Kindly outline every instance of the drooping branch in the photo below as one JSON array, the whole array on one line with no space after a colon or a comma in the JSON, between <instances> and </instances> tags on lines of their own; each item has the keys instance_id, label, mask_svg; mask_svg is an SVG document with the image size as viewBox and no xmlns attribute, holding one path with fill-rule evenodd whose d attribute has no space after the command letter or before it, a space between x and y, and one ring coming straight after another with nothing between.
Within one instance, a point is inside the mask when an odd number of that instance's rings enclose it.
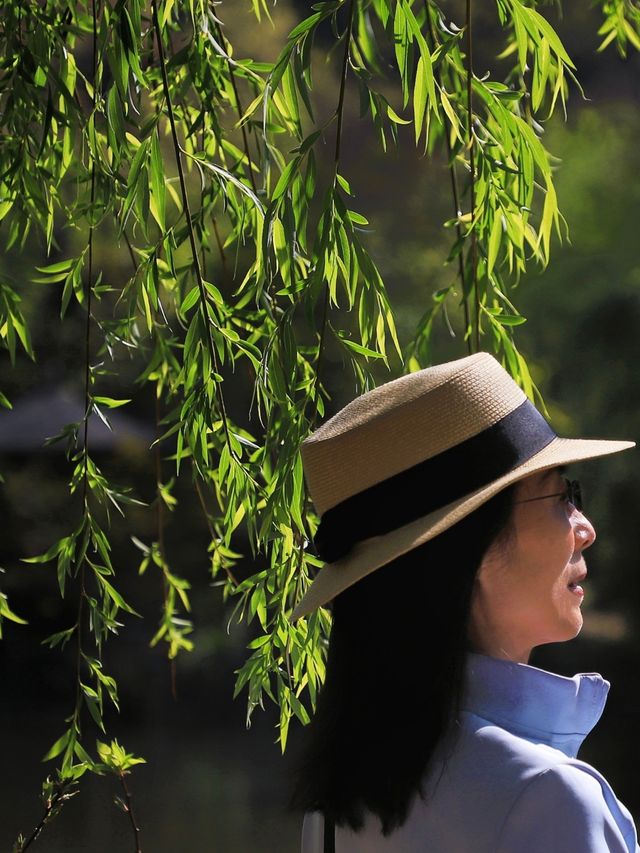
<instances>
[{"instance_id":1,"label":"drooping branch","mask_svg":"<svg viewBox=\"0 0 640 853\"><path fill-rule=\"evenodd\" d=\"M348 21L345 36L345 46L342 63L339 94L338 104L336 110L337 124L334 159L334 188L337 179L340 157L345 97L349 58L355 12L356 0L351 0L350 5Z\"/></svg>"},{"instance_id":2,"label":"drooping branch","mask_svg":"<svg viewBox=\"0 0 640 853\"><path fill-rule=\"evenodd\" d=\"M468 352L472 354L472 344L470 332L470 321L467 289L465 279L464 253L462 247L463 240L462 227L460 221L461 210L457 177L450 136L445 126L444 135L447 155L447 159L450 176L457 242L460 248L458 254L458 271L462 294L462 300ZM437 44L428 0L424 2L428 31L432 49L436 48ZM443 78L440 65L434 68L434 75L439 88L443 88Z\"/></svg>"},{"instance_id":3,"label":"drooping branch","mask_svg":"<svg viewBox=\"0 0 640 853\"><path fill-rule=\"evenodd\" d=\"M338 179L342 136L345 97L347 76L356 0L350 0L348 19L345 35L345 43L342 61L339 94L336 112L337 124L334 156L332 189L335 191ZM326 329L328 323L329 303L330 294L328 282L325 282L318 352L314 382L314 395L316 402L310 426L312 430L318 418L318 396L321 392L321 371L323 358Z\"/></svg>"},{"instance_id":4,"label":"drooping branch","mask_svg":"<svg viewBox=\"0 0 640 853\"><path fill-rule=\"evenodd\" d=\"M84 463L83 474L83 491L82 495L83 507L86 507L88 495L88 427L91 410L91 375L90 370L92 297L93 291L93 252L96 167L94 157L91 153L91 173L88 245L88 261L89 265L86 290L85 347L85 367L84 386L85 412L83 430ZM98 81L97 11L96 6L98 0L94 0L92 8L93 26L92 38L93 58L93 86L92 115L95 121L96 96Z\"/></svg>"},{"instance_id":5,"label":"drooping branch","mask_svg":"<svg viewBox=\"0 0 640 853\"><path fill-rule=\"evenodd\" d=\"M220 376L220 367L217 353L212 337L209 314L207 307L208 301L200 264L185 179L181 153L167 74L162 34L158 17L157 0L152 0L152 16L157 45L165 101L170 123L175 157L178 173L183 207L187 228L194 270L199 294L200 306L208 351L214 370ZM217 379L216 391L226 443L232 458L237 458L231 441L226 406L220 385Z\"/></svg>"},{"instance_id":6,"label":"drooping branch","mask_svg":"<svg viewBox=\"0 0 640 853\"><path fill-rule=\"evenodd\" d=\"M91 168L88 245L88 269L85 293L86 309L84 347L84 406L82 462L82 502L83 526L85 530L88 520L88 475L89 457L88 453L89 427L92 406L91 385L91 323L92 319L94 216L96 183L95 140L90 150ZM76 631L76 698L72 724L78 731L80 724L80 718L82 702L83 622L86 593L85 584L85 575L86 561L85 554L82 554L78 574L79 583ZM98 36L97 32L98 14L97 4L100 0L94 0L92 7L92 81L93 85L92 110L92 118L95 123L98 80Z\"/></svg>"},{"instance_id":7,"label":"drooping branch","mask_svg":"<svg viewBox=\"0 0 640 853\"><path fill-rule=\"evenodd\" d=\"M248 138L244 121L241 125L241 130L245 155L247 159L249 177L254 194L258 193L253 172L253 163L249 146ZM232 63L227 57L228 72L236 103L236 108L239 120L242 118L243 112L236 79ZM220 43L225 50L228 58L228 50L226 47L226 40L219 21L216 19L215 25Z\"/></svg>"},{"instance_id":8,"label":"drooping branch","mask_svg":"<svg viewBox=\"0 0 640 853\"><path fill-rule=\"evenodd\" d=\"M466 42L467 46L466 67L467 97L467 123L470 172L470 212L471 244L470 248L471 262L470 284L473 290L475 301L475 350L480 351L480 297L477 278L477 244L475 198L475 157L473 123L473 83L472 0L466 0Z\"/></svg>"},{"instance_id":9,"label":"drooping branch","mask_svg":"<svg viewBox=\"0 0 640 853\"><path fill-rule=\"evenodd\" d=\"M194 486L211 541L214 541L217 537L216 531L214 529L200 484L198 478L194 476L193 481ZM238 586L238 581L229 567L223 564L223 568L228 579L234 587Z\"/></svg>"}]
</instances>

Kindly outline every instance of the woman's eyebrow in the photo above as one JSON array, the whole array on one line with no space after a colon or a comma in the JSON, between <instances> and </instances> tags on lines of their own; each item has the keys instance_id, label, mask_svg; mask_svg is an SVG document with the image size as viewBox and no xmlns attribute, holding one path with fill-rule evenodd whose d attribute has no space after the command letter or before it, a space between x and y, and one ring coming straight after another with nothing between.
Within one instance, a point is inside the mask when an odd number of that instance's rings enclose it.
<instances>
[{"instance_id":1,"label":"woman's eyebrow","mask_svg":"<svg viewBox=\"0 0 640 853\"><path fill-rule=\"evenodd\" d=\"M556 474L563 475L566 469L566 465L563 465L548 469L544 472L542 477L542 481L545 482Z\"/></svg>"}]
</instances>

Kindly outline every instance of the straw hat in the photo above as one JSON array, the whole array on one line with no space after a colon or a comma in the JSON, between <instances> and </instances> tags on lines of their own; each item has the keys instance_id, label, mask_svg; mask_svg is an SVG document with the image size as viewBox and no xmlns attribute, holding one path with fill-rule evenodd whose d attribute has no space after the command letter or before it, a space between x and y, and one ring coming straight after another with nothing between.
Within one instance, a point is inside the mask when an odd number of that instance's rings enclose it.
<instances>
[{"instance_id":1,"label":"straw hat","mask_svg":"<svg viewBox=\"0 0 640 853\"><path fill-rule=\"evenodd\" d=\"M560 439L510 376L489 353L478 354L418 371L382 385L352 401L305 440L301 448L304 471L311 498L322 521L314 538L320 558L328 560L295 608L293 619L310 613L365 576L451 527L507 486L538 471L631 448L634 441Z\"/></svg>"}]
</instances>

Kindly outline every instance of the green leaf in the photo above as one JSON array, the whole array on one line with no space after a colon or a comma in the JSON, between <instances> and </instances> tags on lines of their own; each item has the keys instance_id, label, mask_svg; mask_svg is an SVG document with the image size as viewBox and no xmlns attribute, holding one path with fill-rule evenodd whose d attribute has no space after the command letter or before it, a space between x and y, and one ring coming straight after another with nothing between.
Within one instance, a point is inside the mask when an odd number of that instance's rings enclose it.
<instances>
[{"instance_id":1,"label":"green leaf","mask_svg":"<svg viewBox=\"0 0 640 853\"><path fill-rule=\"evenodd\" d=\"M272 195L272 201L274 202L281 198L287 190L298 165L300 157L296 157L289 162L284 169L277 183Z\"/></svg>"},{"instance_id":2,"label":"green leaf","mask_svg":"<svg viewBox=\"0 0 640 853\"><path fill-rule=\"evenodd\" d=\"M151 139L150 158L150 169L152 193L156 203L156 208L159 225L163 232L165 228L166 204L166 192L162 156L158 136L158 131L156 130Z\"/></svg>"},{"instance_id":3,"label":"green leaf","mask_svg":"<svg viewBox=\"0 0 640 853\"><path fill-rule=\"evenodd\" d=\"M122 596L106 579L103 574L95 572L94 576L98 579L106 594L119 608L134 615L139 616L139 614L126 602Z\"/></svg>"},{"instance_id":4,"label":"green leaf","mask_svg":"<svg viewBox=\"0 0 640 853\"><path fill-rule=\"evenodd\" d=\"M365 226L369 224L369 221L361 214L357 212L352 210L347 211L350 221L357 225L361 225Z\"/></svg>"},{"instance_id":5,"label":"green leaf","mask_svg":"<svg viewBox=\"0 0 640 853\"><path fill-rule=\"evenodd\" d=\"M44 267L36 266L37 270L48 276L57 274L62 272L66 274L72 267L76 259L74 258L70 258Z\"/></svg>"},{"instance_id":6,"label":"green leaf","mask_svg":"<svg viewBox=\"0 0 640 853\"><path fill-rule=\"evenodd\" d=\"M180 306L180 313L184 315L190 309L198 302L200 295L200 290L198 285L194 285L191 289L187 295L184 299Z\"/></svg>"},{"instance_id":7,"label":"green leaf","mask_svg":"<svg viewBox=\"0 0 640 853\"><path fill-rule=\"evenodd\" d=\"M299 108L298 103L295 78L293 73L292 64L289 63L283 74L282 81L282 89L284 97L284 101L288 109L289 117L294 124L297 136L302 138Z\"/></svg>"},{"instance_id":8,"label":"green leaf","mask_svg":"<svg viewBox=\"0 0 640 853\"><path fill-rule=\"evenodd\" d=\"M502 225L501 216L499 211L494 211L494 217L489 239L487 265L487 275L490 276L493 270L497 258L502 236Z\"/></svg>"},{"instance_id":9,"label":"green leaf","mask_svg":"<svg viewBox=\"0 0 640 853\"><path fill-rule=\"evenodd\" d=\"M41 643L48 646L53 649L56 645L61 645L62 648L73 636L78 628L74 624L71 628L52 634L45 638Z\"/></svg>"},{"instance_id":10,"label":"green leaf","mask_svg":"<svg viewBox=\"0 0 640 853\"><path fill-rule=\"evenodd\" d=\"M290 41L297 40L302 35L306 33L310 30L315 27L318 22L326 15L319 11L306 18L293 28L289 34L288 38Z\"/></svg>"},{"instance_id":11,"label":"green leaf","mask_svg":"<svg viewBox=\"0 0 640 853\"><path fill-rule=\"evenodd\" d=\"M522 5L521 8L522 14L528 17L539 32L543 34L549 42L552 49L561 60L570 68L575 69L575 65L568 54L559 37L549 22L535 9Z\"/></svg>"},{"instance_id":12,"label":"green leaf","mask_svg":"<svg viewBox=\"0 0 640 853\"><path fill-rule=\"evenodd\" d=\"M449 98L444 88L440 88L440 101L444 111L449 120L451 128L459 142L464 142L460 126L460 122L452 106Z\"/></svg>"},{"instance_id":13,"label":"green leaf","mask_svg":"<svg viewBox=\"0 0 640 853\"><path fill-rule=\"evenodd\" d=\"M164 0L164 7L162 11L162 15L160 21L161 28L164 29L167 23L171 18L172 11L175 5L176 0Z\"/></svg>"},{"instance_id":14,"label":"green leaf","mask_svg":"<svg viewBox=\"0 0 640 853\"><path fill-rule=\"evenodd\" d=\"M411 124L411 120L401 118L393 109L390 104L387 104L387 112L389 117L393 122L397 124L404 125Z\"/></svg>"},{"instance_id":15,"label":"green leaf","mask_svg":"<svg viewBox=\"0 0 640 853\"><path fill-rule=\"evenodd\" d=\"M419 56L414 89L413 101L414 119L415 139L416 145L420 138L424 121L427 101L427 87L425 78L424 63L423 57Z\"/></svg>"},{"instance_id":16,"label":"green leaf","mask_svg":"<svg viewBox=\"0 0 640 853\"><path fill-rule=\"evenodd\" d=\"M107 99L108 132L110 144L113 151L119 154L126 137L125 138L124 116L117 86L113 85L109 91Z\"/></svg>"},{"instance_id":17,"label":"green leaf","mask_svg":"<svg viewBox=\"0 0 640 853\"><path fill-rule=\"evenodd\" d=\"M101 396L94 396L93 399L98 404L107 406L109 408L116 408L127 404L131 402L131 399L114 399L109 397Z\"/></svg>"},{"instance_id":18,"label":"green leaf","mask_svg":"<svg viewBox=\"0 0 640 853\"><path fill-rule=\"evenodd\" d=\"M42 761L48 761L60 755L67 747L71 739L73 733L73 729L69 728L52 746L43 758Z\"/></svg>"},{"instance_id":19,"label":"green leaf","mask_svg":"<svg viewBox=\"0 0 640 853\"><path fill-rule=\"evenodd\" d=\"M7 596L3 593L0 592L0 639L2 636L2 619L8 619L8 620L18 624L24 625L28 624L26 620L20 617L14 612L13 612L9 606Z\"/></svg>"},{"instance_id":20,"label":"green leaf","mask_svg":"<svg viewBox=\"0 0 640 853\"><path fill-rule=\"evenodd\" d=\"M512 315L504 313L493 313L495 320L503 326L513 326L520 325L526 322L526 318L520 315Z\"/></svg>"},{"instance_id":21,"label":"green leaf","mask_svg":"<svg viewBox=\"0 0 640 853\"><path fill-rule=\"evenodd\" d=\"M360 355L362 355L368 358L372 358L377 359L385 357L383 353L378 352L356 342L340 336L340 340L347 348Z\"/></svg>"}]
</instances>

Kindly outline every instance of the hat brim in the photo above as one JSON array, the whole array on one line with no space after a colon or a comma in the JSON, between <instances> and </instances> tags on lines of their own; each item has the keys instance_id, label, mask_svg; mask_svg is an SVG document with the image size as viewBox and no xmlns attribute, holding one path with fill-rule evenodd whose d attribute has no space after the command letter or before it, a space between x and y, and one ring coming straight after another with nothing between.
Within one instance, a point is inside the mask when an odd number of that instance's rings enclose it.
<instances>
[{"instance_id":1,"label":"hat brim","mask_svg":"<svg viewBox=\"0 0 640 853\"><path fill-rule=\"evenodd\" d=\"M607 455L634 447L636 442L587 439L572 439L556 438L544 448L524 463L487 485L443 507L390 532L358 542L345 557L322 568L293 611L291 619L295 620L311 612L329 601L362 578L396 558L433 538L455 524L506 487L536 472L562 465Z\"/></svg>"}]
</instances>

